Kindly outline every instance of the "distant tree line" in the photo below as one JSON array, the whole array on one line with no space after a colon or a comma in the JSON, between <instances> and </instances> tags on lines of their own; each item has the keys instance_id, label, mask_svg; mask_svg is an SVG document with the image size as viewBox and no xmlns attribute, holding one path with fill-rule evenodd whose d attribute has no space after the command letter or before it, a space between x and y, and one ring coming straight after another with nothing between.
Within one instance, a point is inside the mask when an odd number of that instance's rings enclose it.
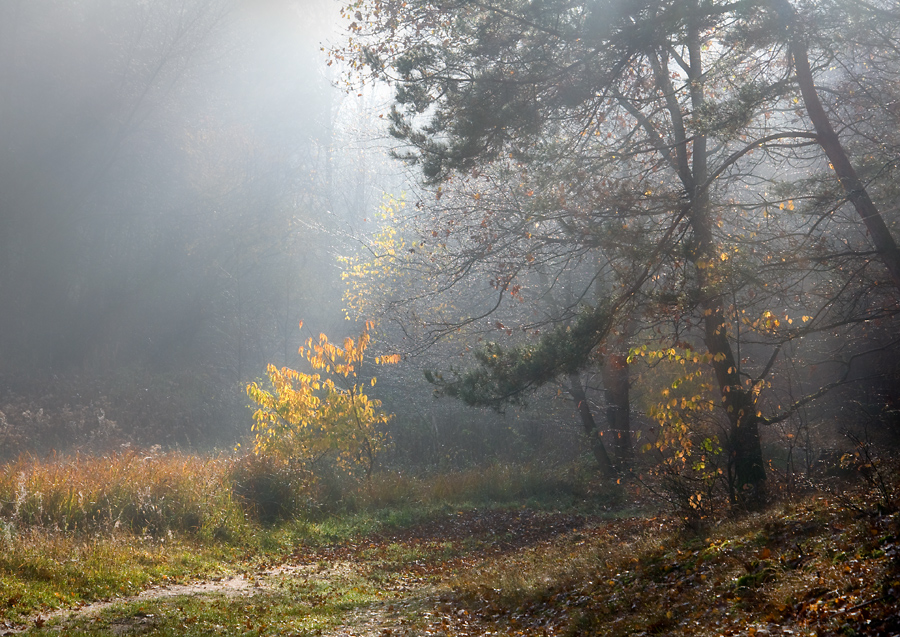
<instances>
[{"instance_id":1,"label":"distant tree line","mask_svg":"<svg viewBox=\"0 0 900 637\"><path fill-rule=\"evenodd\" d=\"M65 446L65 437L85 441L79 430L99 427L97 418L116 423L122 439L171 444L230 444L251 422L242 385L264 373L266 363L294 361L304 336L296 329L301 316L319 330L339 318L339 273L333 254L340 232L361 220L374 159L355 154L345 140L359 117L352 102L333 89L319 42L333 23L327 3L306 3L301 13L291 3L208 0L109 3L93 0L70 2L14 0L0 6L0 403L12 432L4 453L30 448L23 435L43 450ZM87 419L62 415L66 408L91 412ZM21 415L41 411L42 426Z\"/></svg>"}]
</instances>

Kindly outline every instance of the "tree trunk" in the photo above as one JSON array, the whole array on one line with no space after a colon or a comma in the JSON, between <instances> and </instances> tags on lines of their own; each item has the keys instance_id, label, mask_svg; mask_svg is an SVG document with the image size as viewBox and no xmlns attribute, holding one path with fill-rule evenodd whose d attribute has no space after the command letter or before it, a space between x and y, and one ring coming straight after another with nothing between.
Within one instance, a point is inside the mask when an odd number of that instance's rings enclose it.
<instances>
[{"instance_id":1,"label":"tree trunk","mask_svg":"<svg viewBox=\"0 0 900 637\"><path fill-rule=\"evenodd\" d=\"M570 384L569 392L575 401L582 422L583 428L590 442L591 448L601 473L604 477L611 478L616 476L616 472L603 443L600 431L597 427L579 375L575 373L569 375Z\"/></svg>"},{"instance_id":2,"label":"tree trunk","mask_svg":"<svg viewBox=\"0 0 900 637\"><path fill-rule=\"evenodd\" d=\"M729 420L728 438L726 442L730 472L729 488L732 502L740 498L752 503L761 500L764 494L765 471L763 462L759 429L760 418L757 414L755 399L750 388L743 387L738 372L738 366L727 335L727 326L721 305L717 298L707 299L702 306L708 315L704 318L705 344L713 359L712 364L722 396L722 402Z\"/></svg>"},{"instance_id":3,"label":"tree trunk","mask_svg":"<svg viewBox=\"0 0 900 637\"><path fill-rule=\"evenodd\" d=\"M701 292L700 307L703 312L704 342L712 360L712 364L721 394L722 403L729 421L728 437L726 444L729 466L733 471L733 479L729 481L730 496L733 502L741 498L751 503L762 499L764 492L765 471L763 462L759 429L760 418L757 414L755 398L751 387L745 387L741 382L738 365L728 334L728 326L716 279L715 268L716 259L705 197L701 194L694 204L690 220L697 240L697 250L693 258Z\"/></svg>"},{"instance_id":4,"label":"tree trunk","mask_svg":"<svg viewBox=\"0 0 900 637\"><path fill-rule=\"evenodd\" d=\"M611 354L606 356L602 371L607 400L607 418L608 428L612 435L616 467L621 470L631 464L633 457L633 450L630 429L629 370L626 354Z\"/></svg>"},{"instance_id":5,"label":"tree trunk","mask_svg":"<svg viewBox=\"0 0 900 637\"><path fill-rule=\"evenodd\" d=\"M796 77L807 112L818 137L818 142L828 158L849 200L853 204L866 227L873 243L888 271L894 286L900 290L900 251L882 216L867 192L866 186L858 176L817 94L808 58L808 46L796 22L796 14L788 0L771 0L786 29L790 53L793 60Z\"/></svg>"},{"instance_id":6,"label":"tree trunk","mask_svg":"<svg viewBox=\"0 0 900 637\"><path fill-rule=\"evenodd\" d=\"M708 190L704 186L708 177L707 140L703 134L694 135L689 171L683 164L681 174L691 176L685 187L691 199L688 216L694 235L695 247L690 258L695 267L700 295L699 302L703 314L704 342L709 352L729 424L726 446L729 464L734 477L729 483L730 496L733 502L740 498L751 504L758 503L763 498L765 475L755 400L751 388L742 386L737 361L729 340L725 309L722 302L721 290L722 284L717 273L719 249L713 234ZM688 43L691 80L691 101L694 112L702 111L705 99L703 93L702 47L699 24L694 20L689 26ZM678 158L685 164L689 160Z\"/></svg>"}]
</instances>

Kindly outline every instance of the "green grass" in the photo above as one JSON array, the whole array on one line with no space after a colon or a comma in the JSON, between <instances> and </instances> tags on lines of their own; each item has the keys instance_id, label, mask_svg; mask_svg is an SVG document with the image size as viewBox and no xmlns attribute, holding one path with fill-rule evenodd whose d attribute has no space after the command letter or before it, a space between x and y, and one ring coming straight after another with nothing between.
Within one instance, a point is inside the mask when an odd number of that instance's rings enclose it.
<instances>
[{"instance_id":1,"label":"green grass","mask_svg":"<svg viewBox=\"0 0 900 637\"><path fill-rule=\"evenodd\" d=\"M870 619L886 630L895 629L887 613L897 604L900 587L900 515L886 515L864 495L845 490L840 499L814 495L687 533L682 518L610 509L624 494L587 479L578 469L498 466L429 477L381 476L369 483L333 482L325 490L304 492L304 504L285 520L283 507L272 521L245 497L275 493L265 473L273 466L240 457L195 458L172 454L149 460L134 455L18 463L2 469L0 485L4 510L0 532L0 629L44 617L29 629L32 634L313 635L341 624L376 617L415 634L558 634L575 635L684 634L736 634L748 626L786 625L802 635L810 625L851 635ZM60 524L63 498L73 485L111 504L76 525ZM136 600L132 595L149 587L213 579L229 582L228 588ZM165 515L152 528L121 513L127 494L148 494ZM203 524L187 523L184 513L202 502L214 502L225 509L205 514L221 530L212 533ZM94 600L110 600L86 614L76 609ZM238 498L235 480L245 480ZM297 494L290 489L281 493L290 500Z\"/></svg>"},{"instance_id":2,"label":"green grass","mask_svg":"<svg viewBox=\"0 0 900 637\"><path fill-rule=\"evenodd\" d=\"M14 622L36 613L98 600L134 594L147 587L156 584L174 583L198 577L208 577L229 572L240 555L234 548L223 545L203 544L171 538L164 542L150 538L118 533L111 536L90 538L57 531L31 529L0 553L0 619Z\"/></svg>"},{"instance_id":3,"label":"green grass","mask_svg":"<svg viewBox=\"0 0 900 637\"><path fill-rule=\"evenodd\" d=\"M105 609L95 616L83 617L72 620L51 622L41 628L32 630L31 634L76 635L108 635L115 632L151 632L157 635L257 635L261 634L302 635L312 634L335 625L347 609L359 607L377 599L373 591L358 588L314 587L292 586L279 591L268 591L245 597L217 594L206 596L186 596L149 601L130 602Z\"/></svg>"},{"instance_id":4,"label":"green grass","mask_svg":"<svg viewBox=\"0 0 900 637\"><path fill-rule=\"evenodd\" d=\"M206 457L177 453L148 455L132 451L99 457L78 455L45 459L23 458L0 467L0 621L19 622L32 615L95 601L132 595L150 586L228 574L279 561L310 548L350 543L379 534L386 534L477 506L508 506L528 500L547 509L590 499L590 487L583 474L571 469L549 470L534 466L494 466L416 479L407 476L383 475L363 484L332 476L329 489L275 489L284 476L284 467L255 457L223 455ZM462 548L434 543L412 549L399 544L370 557L372 577L382 582L410 563L456 557ZM283 498L262 508L254 498ZM323 499L322 493L341 494L338 499Z\"/></svg>"}]
</instances>

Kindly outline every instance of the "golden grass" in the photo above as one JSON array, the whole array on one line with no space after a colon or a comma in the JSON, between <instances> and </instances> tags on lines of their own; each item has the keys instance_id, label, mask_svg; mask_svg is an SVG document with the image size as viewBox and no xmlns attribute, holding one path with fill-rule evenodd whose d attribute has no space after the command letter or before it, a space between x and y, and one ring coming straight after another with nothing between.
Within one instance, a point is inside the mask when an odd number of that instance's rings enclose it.
<instances>
[{"instance_id":1,"label":"golden grass","mask_svg":"<svg viewBox=\"0 0 900 637\"><path fill-rule=\"evenodd\" d=\"M158 534L173 531L210 535L235 532L242 524L241 512L232 501L231 490L226 479L229 462L225 457L204 457L174 452L156 455L131 452L101 456L74 455L69 457L54 456L44 460L24 458L0 467L0 516L8 527L20 529L35 527L60 530L108 531L123 528L140 533Z\"/></svg>"},{"instance_id":2,"label":"golden grass","mask_svg":"<svg viewBox=\"0 0 900 637\"><path fill-rule=\"evenodd\" d=\"M569 507L573 500L585 499L591 493L590 476L582 474L579 466L549 467L538 464L521 464L498 463L462 470L417 476L391 472L374 475L370 481L356 485L345 493L345 498L355 510L369 510L416 505L429 507L491 504L530 501L535 504L560 502Z\"/></svg>"}]
</instances>

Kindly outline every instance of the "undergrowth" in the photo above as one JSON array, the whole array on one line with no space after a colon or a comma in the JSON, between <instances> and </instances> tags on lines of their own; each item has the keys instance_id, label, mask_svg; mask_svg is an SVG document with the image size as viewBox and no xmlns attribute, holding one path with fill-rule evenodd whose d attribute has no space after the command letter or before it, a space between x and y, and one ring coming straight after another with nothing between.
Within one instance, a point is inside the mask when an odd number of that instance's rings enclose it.
<instances>
[{"instance_id":1,"label":"undergrowth","mask_svg":"<svg viewBox=\"0 0 900 637\"><path fill-rule=\"evenodd\" d=\"M458 473L416 477L385 473L361 484L326 475L317 483L263 459L230 455L202 458L173 453L144 455L131 452L97 458L80 456L19 460L0 469L0 626L16 627L39 614L96 600L123 598L154 585L236 576L252 587L255 579L268 582L239 599L222 594L122 601L90 619L74 615L64 634L153 633L164 634L315 634L363 613L393 617L392 634L517 635L751 634L888 635L900 631L895 609L900 601L900 514L886 508L882 492L865 479L833 493L813 491L785 498L763 511L719 516L691 529L681 514L622 508L640 497L637 483L627 493L597 482L577 467L491 466ZM262 509L270 497L278 506Z\"/></svg>"},{"instance_id":2,"label":"undergrowth","mask_svg":"<svg viewBox=\"0 0 900 637\"><path fill-rule=\"evenodd\" d=\"M450 510L528 501L537 506L586 501L592 494L583 472L570 468L550 472L540 467L491 466L459 473L419 477L381 474L366 482L354 482L334 473L315 483L308 475L261 456L226 454L206 457L175 452L157 453L129 449L117 454L56 456L40 459L25 457L0 466L0 603L0 619L13 621L35 612L129 594L152 585L229 572L280 559L301 547L323 546L413 525Z\"/></svg>"}]
</instances>

